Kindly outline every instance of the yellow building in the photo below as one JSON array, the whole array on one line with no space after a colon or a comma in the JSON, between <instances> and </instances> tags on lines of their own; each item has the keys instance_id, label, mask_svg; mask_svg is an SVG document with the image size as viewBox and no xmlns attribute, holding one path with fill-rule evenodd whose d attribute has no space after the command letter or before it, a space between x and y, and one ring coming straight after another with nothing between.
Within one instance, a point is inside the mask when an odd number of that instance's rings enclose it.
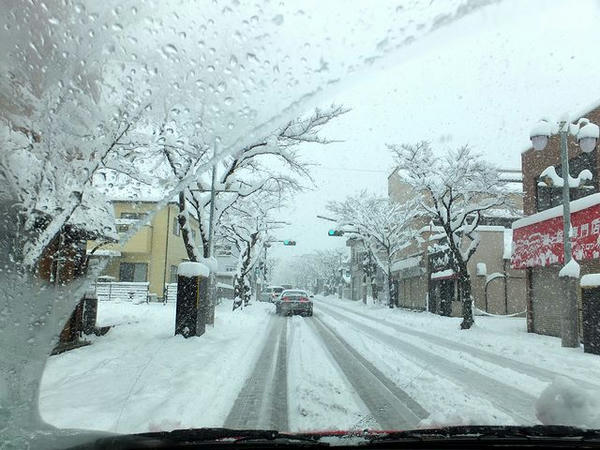
<instances>
[{"instance_id":1,"label":"yellow building","mask_svg":"<svg viewBox=\"0 0 600 450\"><path fill-rule=\"evenodd\" d=\"M149 282L149 292L151 297L162 298L164 294L165 284L177 281L177 267L179 263L188 259L181 235L177 219L178 207L174 201L156 212L149 223L145 224L123 245L112 243L104 243L93 241L88 242L88 254L94 251L93 255L111 257L102 275L113 277L117 281ZM126 235L132 227L136 227L145 221L146 214L155 212L157 202L151 201L113 201L116 227L120 237ZM194 237L198 230L198 222L190 216L191 227Z\"/></svg>"}]
</instances>

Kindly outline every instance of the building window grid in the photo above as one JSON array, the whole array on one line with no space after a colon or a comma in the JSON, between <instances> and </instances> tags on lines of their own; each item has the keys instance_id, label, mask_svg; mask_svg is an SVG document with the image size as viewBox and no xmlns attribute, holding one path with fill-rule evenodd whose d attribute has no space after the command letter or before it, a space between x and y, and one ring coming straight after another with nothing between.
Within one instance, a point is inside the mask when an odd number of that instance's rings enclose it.
<instances>
[{"instance_id":1,"label":"building window grid","mask_svg":"<svg viewBox=\"0 0 600 450\"><path fill-rule=\"evenodd\" d=\"M137 263L121 262L119 268L119 280L122 282L146 282L148 273L148 263Z\"/></svg>"}]
</instances>

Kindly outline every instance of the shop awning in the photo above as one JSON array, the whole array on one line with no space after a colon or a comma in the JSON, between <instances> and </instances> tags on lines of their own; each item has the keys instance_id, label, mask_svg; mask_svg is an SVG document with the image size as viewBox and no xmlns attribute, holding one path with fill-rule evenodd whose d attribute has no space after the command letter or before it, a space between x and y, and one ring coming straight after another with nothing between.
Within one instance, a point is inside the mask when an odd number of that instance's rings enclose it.
<instances>
[{"instance_id":1,"label":"shop awning","mask_svg":"<svg viewBox=\"0 0 600 450\"><path fill-rule=\"evenodd\" d=\"M513 222L513 247L511 265L513 269L521 269L546 266L564 261L563 248L563 238L562 205L532 215ZM595 259L600 258L600 192L571 202L572 246L573 256L577 261Z\"/></svg>"}]
</instances>

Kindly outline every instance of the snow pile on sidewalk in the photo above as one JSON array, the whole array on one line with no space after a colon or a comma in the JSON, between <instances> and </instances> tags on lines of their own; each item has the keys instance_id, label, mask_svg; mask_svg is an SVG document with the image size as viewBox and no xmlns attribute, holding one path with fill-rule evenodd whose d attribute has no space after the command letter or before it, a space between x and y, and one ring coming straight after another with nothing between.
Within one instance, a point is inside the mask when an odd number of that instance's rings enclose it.
<instances>
[{"instance_id":1,"label":"snow pile on sidewalk","mask_svg":"<svg viewBox=\"0 0 600 450\"><path fill-rule=\"evenodd\" d=\"M576 426L582 428L600 428L600 394L580 388L575 382L566 377L557 377L541 394L535 405L536 415L539 420L545 425L565 425Z\"/></svg>"},{"instance_id":2,"label":"snow pile on sidewalk","mask_svg":"<svg viewBox=\"0 0 600 450\"><path fill-rule=\"evenodd\" d=\"M193 427L221 426L257 358L268 329L265 325L273 313L273 305L256 303L243 311L231 312L231 302L225 302L217 307L215 328L207 327L206 335L185 339L181 336L174 336L175 304L164 304L155 303L136 305L126 302L99 302L98 321L99 326L114 325L107 335L95 339L92 345L50 357L41 383L40 408L43 419L60 428L80 428L125 433L130 433Z\"/></svg>"}]
</instances>

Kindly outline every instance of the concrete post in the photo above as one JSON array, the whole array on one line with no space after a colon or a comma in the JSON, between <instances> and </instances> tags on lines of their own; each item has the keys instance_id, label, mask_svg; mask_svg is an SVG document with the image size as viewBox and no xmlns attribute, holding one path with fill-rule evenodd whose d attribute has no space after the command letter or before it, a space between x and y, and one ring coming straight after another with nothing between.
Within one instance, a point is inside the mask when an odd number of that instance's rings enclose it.
<instances>
[{"instance_id":1,"label":"concrete post","mask_svg":"<svg viewBox=\"0 0 600 450\"><path fill-rule=\"evenodd\" d=\"M175 330L175 335L180 334L187 338L193 336L200 336L204 334L206 325L206 316L208 300L209 276L209 270L204 264L195 262L182 262L178 268L177 301L176 307Z\"/></svg>"},{"instance_id":2,"label":"concrete post","mask_svg":"<svg viewBox=\"0 0 600 450\"><path fill-rule=\"evenodd\" d=\"M562 311L561 318L561 341L562 347L576 348L580 346L578 330L577 291L579 283L578 278L567 276L561 277L563 285Z\"/></svg>"}]
</instances>

